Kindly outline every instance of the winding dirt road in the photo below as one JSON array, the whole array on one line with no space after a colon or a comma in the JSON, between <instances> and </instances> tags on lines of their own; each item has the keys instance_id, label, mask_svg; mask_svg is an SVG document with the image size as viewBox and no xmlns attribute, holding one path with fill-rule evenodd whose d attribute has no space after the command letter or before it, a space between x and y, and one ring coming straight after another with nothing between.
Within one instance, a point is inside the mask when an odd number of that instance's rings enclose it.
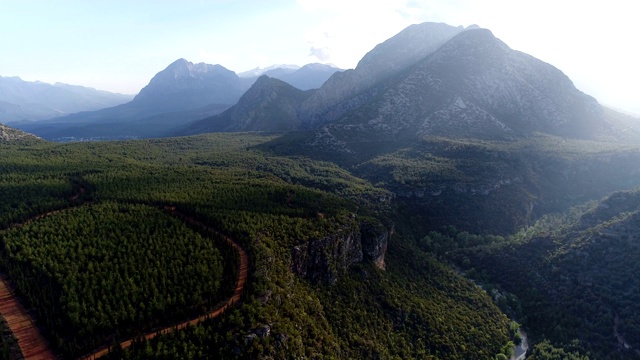
<instances>
[{"instance_id":1,"label":"winding dirt road","mask_svg":"<svg viewBox=\"0 0 640 360\"><path fill-rule=\"evenodd\" d=\"M22 305L14 294L5 278L0 273L0 313L5 319L10 329L17 339L25 360L50 360L57 359L46 340L40 332L34 320ZM232 239L223 235L226 241L236 249L241 257L238 266L238 278L233 295L222 305L208 313L180 323L136 337L136 339L142 338L149 339L194 325L204 320L218 317L240 300L243 293L248 271L248 256L246 251ZM164 207L167 211L189 223L218 234L220 233L209 226L198 221L193 218L178 212L172 207ZM81 360L96 359L109 353L109 347L104 347L91 354L85 355ZM28 223L64 210L64 209L42 214L15 226L21 226ZM134 337L120 343L121 348L127 348L133 343Z\"/></svg>"},{"instance_id":2,"label":"winding dirt road","mask_svg":"<svg viewBox=\"0 0 640 360\"><path fill-rule=\"evenodd\" d=\"M56 358L45 338L43 337L34 320L18 300L14 294L8 282L2 274L0 274L0 313L5 319L10 329L16 338L21 351L26 360L48 360Z\"/></svg>"}]
</instances>

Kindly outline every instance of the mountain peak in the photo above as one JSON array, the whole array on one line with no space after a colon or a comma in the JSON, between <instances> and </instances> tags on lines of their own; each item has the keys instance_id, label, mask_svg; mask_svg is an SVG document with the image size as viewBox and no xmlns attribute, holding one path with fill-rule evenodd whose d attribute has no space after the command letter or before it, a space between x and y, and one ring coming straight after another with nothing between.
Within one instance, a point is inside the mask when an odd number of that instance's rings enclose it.
<instances>
[{"instance_id":1,"label":"mountain peak","mask_svg":"<svg viewBox=\"0 0 640 360\"><path fill-rule=\"evenodd\" d=\"M307 69L311 69L321 71L330 71L335 72L335 70L340 70L336 66L332 64L316 63L311 63L303 66L300 70Z\"/></svg>"},{"instance_id":2,"label":"mountain peak","mask_svg":"<svg viewBox=\"0 0 640 360\"><path fill-rule=\"evenodd\" d=\"M180 101L195 102L202 106L210 104L214 102L232 104L244 90L236 74L220 65L214 65L203 63L193 63L181 58L175 61L166 68L155 75L146 87L142 89L133 101L150 101L162 103ZM179 101L175 96L179 94L185 98ZM221 88L222 84L227 84L226 89L223 93ZM212 91L218 92L216 96L206 93ZM194 98L202 98L202 101L195 101ZM208 103L205 99L212 99Z\"/></svg>"},{"instance_id":3,"label":"mountain peak","mask_svg":"<svg viewBox=\"0 0 640 360\"><path fill-rule=\"evenodd\" d=\"M409 26L393 37L376 46L361 59L356 68L363 67L402 68L427 56L454 36L465 30L461 25L456 27L442 23L424 22L426 23L414 24Z\"/></svg>"},{"instance_id":4,"label":"mountain peak","mask_svg":"<svg viewBox=\"0 0 640 360\"><path fill-rule=\"evenodd\" d=\"M187 60L183 58L179 58L168 66L168 68L183 66L187 66L192 63Z\"/></svg>"},{"instance_id":5,"label":"mountain peak","mask_svg":"<svg viewBox=\"0 0 640 360\"><path fill-rule=\"evenodd\" d=\"M253 69L239 73L238 72L238 76L242 78L248 78L260 76L266 73L271 72L275 70L279 70L281 72L288 73L292 73L300 68L300 66L292 64L275 64L264 68L257 67Z\"/></svg>"},{"instance_id":6,"label":"mountain peak","mask_svg":"<svg viewBox=\"0 0 640 360\"><path fill-rule=\"evenodd\" d=\"M432 23L428 22L409 26L391 38L376 46L363 57L354 69L335 74L328 79L319 90L304 103L302 111L305 115L305 120L310 126L335 120L349 111L375 96L375 85L414 65L434 52L453 37L466 30L461 26L456 27L441 23ZM357 101L352 101L352 97L358 97Z\"/></svg>"},{"instance_id":7,"label":"mountain peak","mask_svg":"<svg viewBox=\"0 0 640 360\"><path fill-rule=\"evenodd\" d=\"M203 63L193 63L182 58L180 58L172 63L162 72L157 75L165 72L172 74L174 78L197 77L206 76L212 73L231 73L233 72L218 64L214 65Z\"/></svg>"}]
</instances>

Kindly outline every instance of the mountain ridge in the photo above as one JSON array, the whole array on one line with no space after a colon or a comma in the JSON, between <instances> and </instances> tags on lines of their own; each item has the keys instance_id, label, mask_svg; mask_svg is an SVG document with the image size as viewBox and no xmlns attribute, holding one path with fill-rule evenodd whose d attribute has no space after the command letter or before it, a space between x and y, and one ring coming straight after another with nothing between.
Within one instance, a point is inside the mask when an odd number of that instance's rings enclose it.
<instances>
[{"instance_id":1,"label":"mountain ridge","mask_svg":"<svg viewBox=\"0 0 640 360\"><path fill-rule=\"evenodd\" d=\"M117 105L132 99L132 95L119 94L77 85L71 85L58 82L53 85L38 81L32 82L23 80L19 77L0 77L0 120L9 123L15 123L44 120L70 113L89 110L95 110Z\"/></svg>"},{"instance_id":2,"label":"mountain ridge","mask_svg":"<svg viewBox=\"0 0 640 360\"><path fill-rule=\"evenodd\" d=\"M303 91L281 80L262 75L240 99L237 104L220 114L193 123L183 131L179 132L179 135L188 135L206 132L244 131L289 131L293 129L297 129L301 126L298 114L301 102L312 94L313 90Z\"/></svg>"},{"instance_id":3,"label":"mountain ridge","mask_svg":"<svg viewBox=\"0 0 640 360\"><path fill-rule=\"evenodd\" d=\"M23 130L35 133L45 138L60 141L122 139L144 137L161 137L170 134L192 122L210 117L223 111L235 104L258 78L252 77L240 77L234 72L218 64L192 63L181 57L155 75L145 87L130 102L94 111L85 111L53 118L41 123L20 125ZM318 88L328 77L340 69L320 64L309 64L299 69L270 69L265 73L274 74L300 88Z\"/></svg>"},{"instance_id":4,"label":"mountain ridge","mask_svg":"<svg viewBox=\"0 0 640 360\"><path fill-rule=\"evenodd\" d=\"M606 140L623 139L640 140L637 131L625 132L628 122L622 114L615 115L600 105L594 98L579 91L562 71L529 55L511 49L488 30L477 28L460 32L430 55L392 77L349 99L347 108L336 105L328 110L337 119L301 134L291 135L295 148L309 147L308 154L330 158L337 156L356 157L366 144L398 142L398 146L417 141L426 136L496 140L518 139L540 133L579 139ZM326 85L312 95L310 100L325 89ZM314 121L303 117L302 122L306 125ZM280 146L288 140L278 139Z\"/></svg>"}]
</instances>

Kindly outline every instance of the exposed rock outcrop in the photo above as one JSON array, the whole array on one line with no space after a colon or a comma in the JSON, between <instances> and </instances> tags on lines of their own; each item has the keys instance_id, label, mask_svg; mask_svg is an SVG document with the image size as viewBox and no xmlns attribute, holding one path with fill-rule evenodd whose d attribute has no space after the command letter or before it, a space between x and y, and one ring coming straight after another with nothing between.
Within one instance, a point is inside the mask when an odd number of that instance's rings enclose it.
<instances>
[{"instance_id":1,"label":"exposed rock outcrop","mask_svg":"<svg viewBox=\"0 0 640 360\"><path fill-rule=\"evenodd\" d=\"M388 231L382 223L365 220L365 221L360 222L360 229L363 253L363 260L373 262L379 269L385 269L385 256L389 239L394 231L393 227Z\"/></svg>"},{"instance_id":2,"label":"exposed rock outcrop","mask_svg":"<svg viewBox=\"0 0 640 360\"><path fill-rule=\"evenodd\" d=\"M0 123L0 142L6 142L27 139L41 139L33 134L28 133L12 128Z\"/></svg>"},{"instance_id":3,"label":"exposed rock outcrop","mask_svg":"<svg viewBox=\"0 0 640 360\"><path fill-rule=\"evenodd\" d=\"M384 258L389 238L393 231L388 229L378 221L374 219L369 219L358 222L354 221L351 225L332 235L320 239L312 240L306 243L294 247L292 251L292 271L315 283L333 284L347 271L350 265L363 261L372 262L379 268L384 269Z\"/></svg>"}]
</instances>

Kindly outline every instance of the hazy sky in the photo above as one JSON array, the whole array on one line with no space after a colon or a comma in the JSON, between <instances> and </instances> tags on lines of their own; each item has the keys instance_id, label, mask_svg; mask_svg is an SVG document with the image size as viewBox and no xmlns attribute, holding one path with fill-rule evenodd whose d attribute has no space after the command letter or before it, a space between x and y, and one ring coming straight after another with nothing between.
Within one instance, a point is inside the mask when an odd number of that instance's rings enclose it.
<instances>
[{"instance_id":1,"label":"hazy sky","mask_svg":"<svg viewBox=\"0 0 640 360\"><path fill-rule=\"evenodd\" d=\"M218 63L236 72L282 63L302 65L312 62L332 63L342 68L353 68L366 52L412 23L431 21L465 26L476 24L489 29L512 48L526 52L558 67L571 78L579 89L598 98L602 103L639 113L640 56L637 23L640 6L631 0L538 0L534 1L500 0L251 0L126 0L0 0L0 76L19 76L28 81L62 82L124 93L137 93L159 71L180 57L193 62Z\"/></svg>"}]
</instances>

